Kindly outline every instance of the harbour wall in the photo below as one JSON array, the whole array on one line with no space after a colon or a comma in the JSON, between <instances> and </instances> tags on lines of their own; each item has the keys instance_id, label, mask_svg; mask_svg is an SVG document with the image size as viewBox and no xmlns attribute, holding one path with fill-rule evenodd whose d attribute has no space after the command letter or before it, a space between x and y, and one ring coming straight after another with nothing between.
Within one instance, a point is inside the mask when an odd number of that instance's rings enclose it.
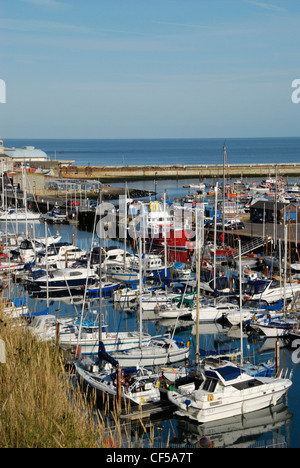
<instances>
[{"instance_id":1,"label":"harbour wall","mask_svg":"<svg viewBox=\"0 0 300 468\"><path fill-rule=\"evenodd\" d=\"M102 181L133 180L158 179L174 179L197 178L201 179L206 178L218 178L223 177L223 164L217 165L143 165L121 166L72 166L61 168L61 178L84 179L98 179ZM300 176L300 164L296 163L264 164L250 164L235 164L227 165L225 169L226 175L230 174L230 177L260 177L275 176L277 166L277 175L285 177L290 176L295 177Z\"/></svg>"}]
</instances>

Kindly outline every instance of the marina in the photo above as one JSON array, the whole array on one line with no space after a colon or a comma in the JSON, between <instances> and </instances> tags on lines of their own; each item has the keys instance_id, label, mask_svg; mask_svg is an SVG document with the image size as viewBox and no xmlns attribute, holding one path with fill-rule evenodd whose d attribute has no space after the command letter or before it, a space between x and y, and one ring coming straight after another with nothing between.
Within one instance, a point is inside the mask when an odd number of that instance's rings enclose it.
<instances>
[{"instance_id":1,"label":"marina","mask_svg":"<svg viewBox=\"0 0 300 468\"><path fill-rule=\"evenodd\" d=\"M300 32L300 3L295 0L227 0L177 2L113 1L20 0L6 3L1 16L0 146L0 448L96 448L103 462L140 463L199 462L199 448L300 448L300 138L299 131L300 81L298 64Z\"/></svg>"},{"instance_id":2,"label":"marina","mask_svg":"<svg viewBox=\"0 0 300 468\"><path fill-rule=\"evenodd\" d=\"M244 441L239 446L252 446L254 442L264 444L280 435L289 447L298 446L297 432L292 430L297 413L297 381L299 377L296 340L288 341L288 333L298 328L298 217L297 177L288 180L281 177L245 180L225 177L222 184L214 179L200 182L195 179L187 183L174 179L167 180L162 191L158 180L131 182L137 196L133 199L123 182L115 183L121 198L112 199L112 218L101 218L101 186L93 205L67 204L76 198L70 194L66 204L49 210L28 194L27 211L9 205L14 198L3 189L4 210L14 210L15 216L4 215L0 225L2 233L1 281L7 316L30 320L29 330L38 338L58 344L70 364L74 365L78 380L121 401L127 397L132 409L121 412L120 418L127 422L150 419L155 428L157 417L160 421L160 440L166 441L171 433L182 446L197 445L202 436L208 437L213 445L235 446L235 430ZM222 404L232 393L235 404L231 411L222 412ZM249 390L249 399L237 400L237 387L243 395ZM260 212L256 206L256 200L263 200ZM37 220L30 216L31 210L40 215ZM278 221L274 224L274 212Z\"/></svg>"}]
</instances>

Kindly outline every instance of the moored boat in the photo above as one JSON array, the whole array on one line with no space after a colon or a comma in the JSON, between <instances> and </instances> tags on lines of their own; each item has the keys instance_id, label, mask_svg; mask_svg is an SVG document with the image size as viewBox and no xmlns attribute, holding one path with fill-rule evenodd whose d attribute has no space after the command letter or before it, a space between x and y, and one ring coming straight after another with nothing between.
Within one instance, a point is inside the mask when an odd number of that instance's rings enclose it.
<instances>
[{"instance_id":1,"label":"moored boat","mask_svg":"<svg viewBox=\"0 0 300 468\"><path fill-rule=\"evenodd\" d=\"M197 390L192 382L189 389L185 388L185 392L170 390L168 392L168 398L177 408L177 414L190 419L195 420L200 423L204 423L249 413L268 407L275 406L280 399L288 390L292 386L292 381L287 378L259 377L254 377L248 374L236 366L226 364L218 368L210 369L206 369L202 374L202 382Z\"/></svg>"}]
</instances>

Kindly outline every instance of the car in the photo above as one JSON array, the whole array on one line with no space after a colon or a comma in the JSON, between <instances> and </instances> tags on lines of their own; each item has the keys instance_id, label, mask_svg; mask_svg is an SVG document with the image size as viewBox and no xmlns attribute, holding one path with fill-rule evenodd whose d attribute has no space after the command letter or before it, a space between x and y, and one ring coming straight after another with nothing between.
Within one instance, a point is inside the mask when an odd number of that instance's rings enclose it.
<instances>
[{"instance_id":1,"label":"car","mask_svg":"<svg viewBox=\"0 0 300 468\"><path fill-rule=\"evenodd\" d=\"M252 220L252 222L257 223L263 223L263 217L259 215L256 215Z\"/></svg>"},{"instance_id":2,"label":"car","mask_svg":"<svg viewBox=\"0 0 300 468\"><path fill-rule=\"evenodd\" d=\"M215 225L214 221L210 221L205 223L205 227L210 229L212 228L213 230ZM222 223L218 222L216 224L216 229L218 230L222 229Z\"/></svg>"},{"instance_id":3,"label":"car","mask_svg":"<svg viewBox=\"0 0 300 468\"><path fill-rule=\"evenodd\" d=\"M238 229L245 229L245 227L244 223L240 221L235 221L234 220L227 222L224 226L225 230Z\"/></svg>"},{"instance_id":4,"label":"car","mask_svg":"<svg viewBox=\"0 0 300 468\"><path fill-rule=\"evenodd\" d=\"M237 229L237 230L241 229L241 230L245 229L245 226L243 222L233 222L232 225L232 229Z\"/></svg>"},{"instance_id":5,"label":"car","mask_svg":"<svg viewBox=\"0 0 300 468\"><path fill-rule=\"evenodd\" d=\"M80 206L80 202L73 200L69 200L67 204L69 205L67 206Z\"/></svg>"}]
</instances>

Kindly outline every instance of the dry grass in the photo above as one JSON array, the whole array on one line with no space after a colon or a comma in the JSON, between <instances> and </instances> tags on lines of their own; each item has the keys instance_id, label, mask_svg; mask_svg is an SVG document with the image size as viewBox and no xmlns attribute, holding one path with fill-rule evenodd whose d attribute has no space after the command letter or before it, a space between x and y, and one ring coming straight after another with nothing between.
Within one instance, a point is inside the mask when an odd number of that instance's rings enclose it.
<instances>
[{"instance_id":1,"label":"dry grass","mask_svg":"<svg viewBox=\"0 0 300 468\"><path fill-rule=\"evenodd\" d=\"M0 364L0 448L15 448L64 448L101 447L101 441L105 439L105 426L100 414L96 412L91 402L66 373L59 354L54 353L52 345L37 341L28 332L26 327L13 325L11 321L6 321L0 311L0 338L5 342L6 350L6 364Z\"/></svg>"},{"instance_id":2,"label":"dry grass","mask_svg":"<svg viewBox=\"0 0 300 468\"><path fill-rule=\"evenodd\" d=\"M142 447L142 434L147 436L149 447L153 442L153 428L145 428L141 420L138 428L133 433L131 425L127 426L119 419L117 406L115 402L111 403L105 395L100 410L96 403L96 396L85 393L72 376L67 373L59 353L55 352L51 344L40 342L29 333L26 326L19 326L14 322L5 318L0 307L0 338L5 342L6 350L6 364L0 364L0 448L73 448Z\"/></svg>"}]
</instances>

